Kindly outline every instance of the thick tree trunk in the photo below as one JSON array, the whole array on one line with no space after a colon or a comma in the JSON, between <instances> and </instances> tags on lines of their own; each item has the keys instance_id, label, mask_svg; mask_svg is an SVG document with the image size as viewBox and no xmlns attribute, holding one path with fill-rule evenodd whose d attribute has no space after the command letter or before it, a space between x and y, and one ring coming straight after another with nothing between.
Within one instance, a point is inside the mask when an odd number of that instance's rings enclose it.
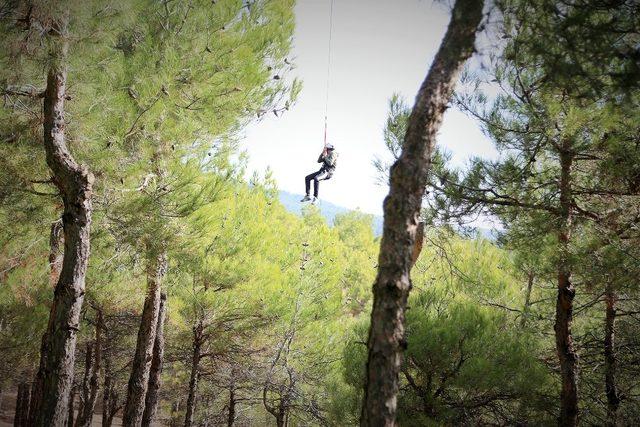
<instances>
[{"instance_id":1,"label":"thick tree trunk","mask_svg":"<svg viewBox=\"0 0 640 427\"><path fill-rule=\"evenodd\" d=\"M74 425L74 414L75 392L73 388L73 386L70 395L68 409L67 427L73 427Z\"/></svg>"},{"instance_id":2,"label":"thick tree trunk","mask_svg":"<svg viewBox=\"0 0 640 427\"><path fill-rule=\"evenodd\" d=\"M556 306L555 329L556 347L560 365L562 388L560 398L560 411L559 424L563 426L576 426L578 419L578 390L577 386L578 366L578 357L574 347L571 328L573 319L573 302L575 295L575 289L571 279L571 270L569 252L569 245L572 225L571 202L571 170L573 159L569 142L564 142L560 154L561 173L560 182L560 220L558 236L559 248L558 279L558 294Z\"/></svg>"},{"instance_id":3,"label":"thick tree trunk","mask_svg":"<svg viewBox=\"0 0 640 427\"><path fill-rule=\"evenodd\" d=\"M604 351L605 363L605 388L607 399L607 426L617 426L617 413L620 402L620 399L617 388L616 379L617 366L615 340L615 326L617 311L616 305L617 303L617 296L611 283L607 284L605 296L606 309L605 326Z\"/></svg>"},{"instance_id":4,"label":"thick tree trunk","mask_svg":"<svg viewBox=\"0 0 640 427\"><path fill-rule=\"evenodd\" d=\"M161 375L163 366L164 348L164 325L166 313L166 301L167 297L165 293L161 293L161 298L153 352L149 381L142 422L142 426L149 426L153 421L157 412L158 396L161 383Z\"/></svg>"},{"instance_id":5,"label":"thick tree trunk","mask_svg":"<svg viewBox=\"0 0 640 427\"><path fill-rule=\"evenodd\" d=\"M132 369L128 385L127 399L123 413L123 426L128 427L141 426L147 392L157 325L160 308L161 284L167 269L167 260L164 251L151 261L147 273L147 293L144 304Z\"/></svg>"},{"instance_id":6,"label":"thick tree trunk","mask_svg":"<svg viewBox=\"0 0 640 427\"><path fill-rule=\"evenodd\" d=\"M25 382L21 382L18 386L16 401L16 407L14 417L14 427L29 427L29 418L30 385Z\"/></svg>"},{"instance_id":7,"label":"thick tree trunk","mask_svg":"<svg viewBox=\"0 0 640 427\"><path fill-rule=\"evenodd\" d=\"M483 0L457 0L453 9L450 24L429 72L419 91L409 120L402 153L390 170L390 191L384 202L384 225L379 257L377 277L373 288L374 300L368 342L368 357L361 420L361 426L395 426L397 390L402 351L406 344L404 337L404 314L411 284L410 274L422 200L431 166L431 158L436 136L459 74L465 62L473 54L476 33L482 18Z\"/></svg>"},{"instance_id":8,"label":"thick tree trunk","mask_svg":"<svg viewBox=\"0 0 640 427\"><path fill-rule=\"evenodd\" d=\"M96 309L95 341L92 345L88 345L85 372L85 378L83 385L82 403L79 409L75 427L90 427L92 422L94 412L100 388L100 380L102 365L102 350L103 345L102 340L103 320L101 310Z\"/></svg>"},{"instance_id":9,"label":"thick tree trunk","mask_svg":"<svg viewBox=\"0 0 640 427\"><path fill-rule=\"evenodd\" d=\"M199 376L199 365L201 357L202 336L203 330L202 322L199 322L197 326L194 329L194 336L193 347L192 362L189 386L189 390L186 409L184 427L192 427L195 412L197 396L197 391Z\"/></svg>"},{"instance_id":10,"label":"thick tree trunk","mask_svg":"<svg viewBox=\"0 0 640 427\"><path fill-rule=\"evenodd\" d=\"M90 251L91 197L94 177L86 168L76 163L66 145L65 133L64 103L66 92L66 17L62 17L52 27L59 36L52 39L52 55L44 98L44 145L47 163L52 172L53 179L63 198L64 210L62 218L64 233L64 253L62 267L56 286L47 329L42 344L40 365L37 378L41 391L36 394L37 400L34 407L34 426L63 426L67 421L69 397L73 381L76 342L85 287L85 277Z\"/></svg>"}]
</instances>

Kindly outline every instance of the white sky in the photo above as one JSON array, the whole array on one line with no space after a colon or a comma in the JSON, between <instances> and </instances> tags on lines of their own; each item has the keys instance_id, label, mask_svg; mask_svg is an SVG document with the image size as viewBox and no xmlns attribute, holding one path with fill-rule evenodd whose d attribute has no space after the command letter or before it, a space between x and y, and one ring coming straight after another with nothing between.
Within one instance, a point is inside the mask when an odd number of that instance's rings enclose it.
<instances>
[{"instance_id":1,"label":"white sky","mask_svg":"<svg viewBox=\"0 0 640 427\"><path fill-rule=\"evenodd\" d=\"M388 189L375 184L376 172L372 165L373 157L386 154L382 133L388 110L388 100L394 92L400 93L411 105L443 36L449 19L449 9L441 3L428 0L334 0L330 87L328 110L328 140L335 145L339 155L337 171L332 180L320 183L320 198L345 207L379 215L382 211L382 202ZM326 95L330 0L298 0L296 7L296 27L292 57L297 67L291 74L303 80L303 89L295 105L285 114L277 119L272 113L263 120L250 126L246 131L243 146L250 154L249 169L263 172L268 167L272 168L280 189L295 193L304 193L304 176L318 169L317 157L323 146L324 115ZM437 142L452 153L454 162L459 165L472 155L491 156L495 152L490 141L481 133L477 125L463 114L453 108L448 110Z\"/></svg>"}]
</instances>

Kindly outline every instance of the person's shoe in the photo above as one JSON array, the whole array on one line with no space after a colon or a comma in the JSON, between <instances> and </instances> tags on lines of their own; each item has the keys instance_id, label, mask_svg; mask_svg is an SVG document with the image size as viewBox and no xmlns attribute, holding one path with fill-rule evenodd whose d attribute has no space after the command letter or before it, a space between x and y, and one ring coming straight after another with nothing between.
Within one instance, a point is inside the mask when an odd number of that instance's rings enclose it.
<instances>
[{"instance_id":1,"label":"person's shoe","mask_svg":"<svg viewBox=\"0 0 640 427\"><path fill-rule=\"evenodd\" d=\"M317 204L318 200L319 200L318 198L314 196L314 197L311 198L311 204L313 205Z\"/></svg>"},{"instance_id":2,"label":"person's shoe","mask_svg":"<svg viewBox=\"0 0 640 427\"><path fill-rule=\"evenodd\" d=\"M313 200L313 198L307 194L304 198L300 200L300 202L304 202Z\"/></svg>"}]
</instances>

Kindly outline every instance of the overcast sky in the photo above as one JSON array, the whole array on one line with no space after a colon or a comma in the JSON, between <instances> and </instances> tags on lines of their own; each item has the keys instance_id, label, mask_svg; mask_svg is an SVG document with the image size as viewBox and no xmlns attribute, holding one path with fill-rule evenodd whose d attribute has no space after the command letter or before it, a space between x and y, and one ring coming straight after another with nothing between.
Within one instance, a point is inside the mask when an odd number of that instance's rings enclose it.
<instances>
[{"instance_id":1,"label":"overcast sky","mask_svg":"<svg viewBox=\"0 0 640 427\"><path fill-rule=\"evenodd\" d=\"M335 145L339 155L337 172L332 180L321 182L320 198L345 207L379 215L382 211L382 200L389 189L376 185L376 172L372 165L373 157L386 154L381 133L387 116L389 98L395 92L401 93L411 105L436 51L449 21L449 10L445 4L428 0L334 0L328 114L328 140ZM284 115L278 118L272 115L246 129L243 145L250 155L249 169L262 172L268 167L272 168L280 189L296 193L304 193L304 176L318 169L317 157L323 146L324 115L326 98L330 0L298 0L296 8L296 27L292 57L296 65L293 74L303 81L303 89L296 104ZM474 121L455 109L448 109L437 143L452 152L455 163L462 164L471 155L493 156L494 151L491 144L482 134Z\"/></svg>"}]
</instances>

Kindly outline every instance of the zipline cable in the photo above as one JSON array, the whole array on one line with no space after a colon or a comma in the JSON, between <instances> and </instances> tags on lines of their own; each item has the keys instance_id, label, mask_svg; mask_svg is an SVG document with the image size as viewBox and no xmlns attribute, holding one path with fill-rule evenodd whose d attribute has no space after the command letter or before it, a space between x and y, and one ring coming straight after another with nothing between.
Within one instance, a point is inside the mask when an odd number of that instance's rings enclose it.
<instances>
[{"instance_id":1,"label":"zipline cable","mask_svg":"<svg viewBox=\"0 0 640 427\"><path fill-rule=\"evenodd\" d=\"M327 144L327 136L328 114L329 97L330 89L330 82L331 60L332 29L333 25L333 10L334 0L331 0L330 5L329 35L328 53L327 66L326 89L325 104L325 112L324 135L324 148Z\"/></svg>"}]
</instances>

